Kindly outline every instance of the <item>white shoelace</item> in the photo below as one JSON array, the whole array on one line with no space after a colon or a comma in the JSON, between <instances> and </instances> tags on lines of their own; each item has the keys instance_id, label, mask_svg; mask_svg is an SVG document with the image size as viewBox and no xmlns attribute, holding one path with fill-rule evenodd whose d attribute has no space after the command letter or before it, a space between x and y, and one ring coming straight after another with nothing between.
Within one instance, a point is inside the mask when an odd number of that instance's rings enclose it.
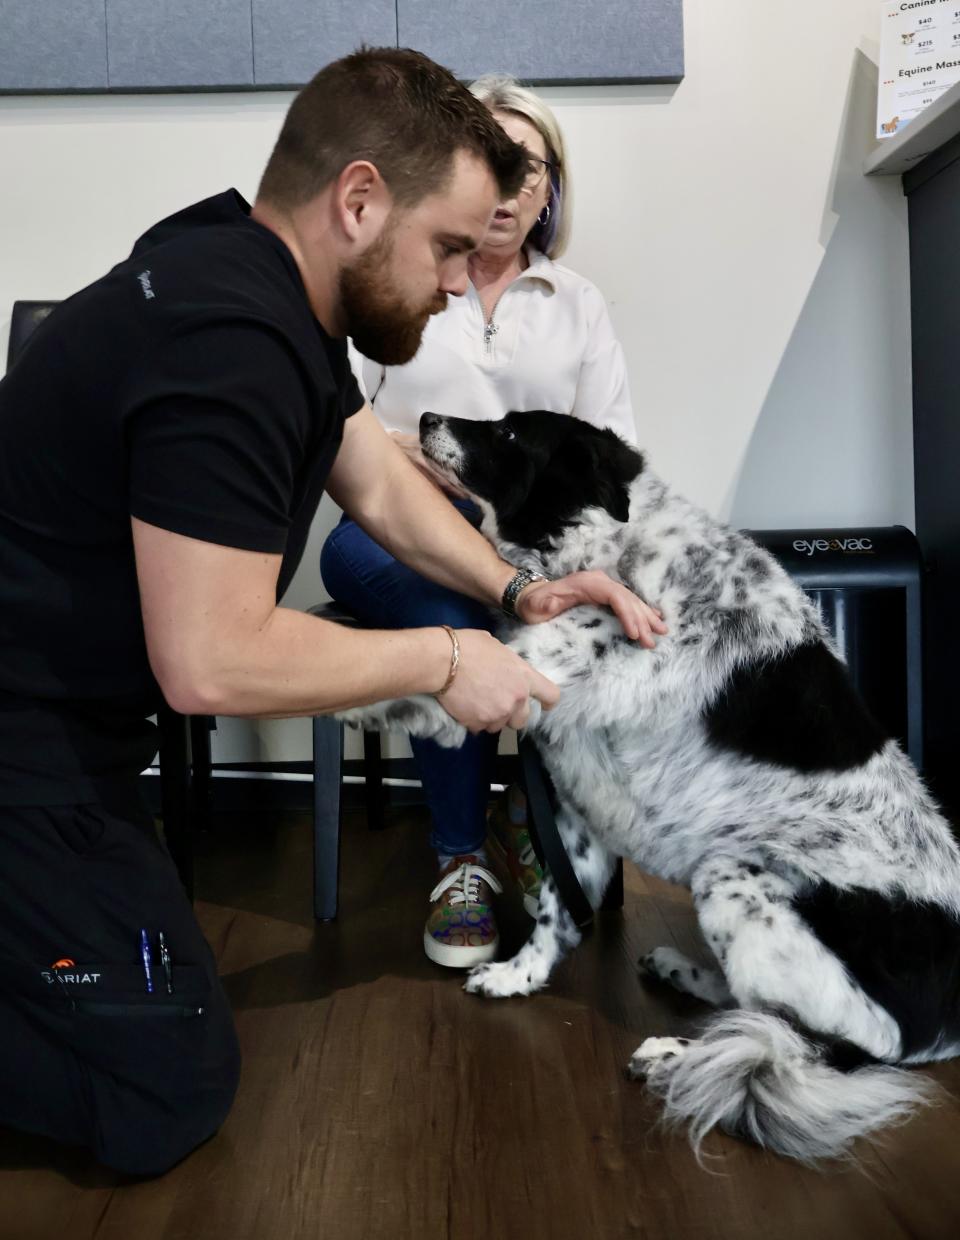
<instances>
[{"instance_id":1,"label":"white shoelace","mask_svg":"<svg viewBox=\"0 0 960 1240\"><path fill-rule=\"evenodd\" d=\"M479 904L479 881L484 881L498 894L502 892L502 886L495 876L483 866L469 863L464 863L456 869L445 875L430 894L430 901L434 902L450 889L454 889L450 898L450 905L471 904Z\"/></svg>"}]
</instances>

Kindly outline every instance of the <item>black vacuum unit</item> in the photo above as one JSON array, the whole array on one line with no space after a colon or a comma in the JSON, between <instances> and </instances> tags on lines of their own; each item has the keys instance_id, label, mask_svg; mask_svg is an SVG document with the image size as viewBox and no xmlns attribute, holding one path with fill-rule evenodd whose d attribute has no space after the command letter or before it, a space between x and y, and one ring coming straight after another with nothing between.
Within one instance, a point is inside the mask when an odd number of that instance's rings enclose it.
<instances>
[{"instance_id":1,"label":"black vacuum unit","mask_svg":"<svg viewBox=\"0 0 960 1240\"><path fill-rule=\"evenodd\" d=\"M844 529L747 530L743 531L770 552L818 605L856 686L877 720L902 744L919 770L923 769L921 641L921 590L922 562L916 537L903 526Z\"/></svg>"}]
</instances>

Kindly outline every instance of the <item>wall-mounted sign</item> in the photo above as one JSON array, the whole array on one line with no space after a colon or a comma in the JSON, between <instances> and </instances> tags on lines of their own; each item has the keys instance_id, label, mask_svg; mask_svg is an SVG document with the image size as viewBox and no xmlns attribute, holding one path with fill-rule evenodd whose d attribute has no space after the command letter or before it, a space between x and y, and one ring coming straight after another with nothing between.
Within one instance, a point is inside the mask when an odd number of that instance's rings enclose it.
<instances>
[{"instance_id":1,"label":"wall-mounted sign","mask_svg":"<svg viewBox=\"0 0 960 1240\"><path fill-rule=\"evenodd\" d=\"M878 97L877 138L893 135L956 82L960 80L960 0L894 0L883 5L881 21L881 46Z\"/></svg>"}]
</instances>

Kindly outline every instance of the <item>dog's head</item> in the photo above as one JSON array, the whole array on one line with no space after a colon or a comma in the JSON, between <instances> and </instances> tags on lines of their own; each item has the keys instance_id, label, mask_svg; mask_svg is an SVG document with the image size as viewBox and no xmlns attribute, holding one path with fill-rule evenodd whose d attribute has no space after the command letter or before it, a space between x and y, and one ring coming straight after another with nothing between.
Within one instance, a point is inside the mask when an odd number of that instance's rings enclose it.
<instances>
[{"instance_id":1,"label":"dog's head","mask_svg":"<svg viewBox=\"0 0 960 1240\"><path fill-rule=\"evenodd\" d=\"M441 471L490 508L496 521L498 536L523 548L542 549L567 527L576 524L584 510L601 507L619 522L627 521L629 510L629 485L643 468L643 456L608 429L599 429L571 416L542 411L512 412L500 421L472 421L425 412L420 419L421 450Z\"/></svg>"}]
</instances>

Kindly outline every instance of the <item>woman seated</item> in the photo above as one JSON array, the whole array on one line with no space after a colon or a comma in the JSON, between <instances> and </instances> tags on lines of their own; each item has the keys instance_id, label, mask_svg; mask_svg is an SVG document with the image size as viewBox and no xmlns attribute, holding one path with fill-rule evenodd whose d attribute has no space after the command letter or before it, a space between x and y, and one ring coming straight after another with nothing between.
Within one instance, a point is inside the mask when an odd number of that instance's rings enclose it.
<instances>
[{"instance_id":1,"label":"woman seated","mask_svg":"<svg viewBox=\"0 0 960 1240\"><path fill-rule=\"evenodd\" d=\"M484 243L469 259L469 288L429 321L417 356L404 366L385 367L354 354L353 361L374 411L414 460L470 519L480 523L476 507L431 472L419 449L418 428L421 412L431 411L463 418L496 420L513 410L542 409L575 416L636 441L624 359L601 294L591 282L556 262L567 245L571 227L571 188L562 136L554 114L539 97L507 77L481 77L470 89L486 104L509 135L528 150L528 176L518 195L497 208ZM471 735L460 750L441 749L434 741L413 739L412 747L432 818L431 844L438 854L439 874L424 932L425 952L436 963L459 968L493 958L499 941L490 897L501 888L489 868L487 810L498 736ZM477 602L425 580L374 543L354 522L344 518L327 539L321 555L321 574L330 596L373 627L402 628L436 625L493 630L497 618ZM499 852L522 889L526 909L535 916L541 875L527 833L523 795L513 788L490 816L490 848Z\"/></svg>"}]
</instances>

